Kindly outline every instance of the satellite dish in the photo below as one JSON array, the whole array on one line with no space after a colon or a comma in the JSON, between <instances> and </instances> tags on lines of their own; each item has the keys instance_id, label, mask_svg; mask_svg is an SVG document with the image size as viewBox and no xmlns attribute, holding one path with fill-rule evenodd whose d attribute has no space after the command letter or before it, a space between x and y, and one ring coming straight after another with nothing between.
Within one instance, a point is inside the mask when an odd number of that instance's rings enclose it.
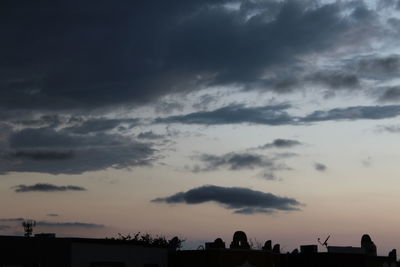
<instances>
[{"instance_id":1,"label":"satellite dish","mask_svg":"<svg viewBox=\"0 0 400 267\"><path fill-rule=\"evenodd\" d=\"M328 236L325 240L324 242L319 241L322 239L318 238L318 242L320 245L325 247L328 248L328 244L327 241L329 240L330 236L329 234Z\"/></svg>"}]
</instances>

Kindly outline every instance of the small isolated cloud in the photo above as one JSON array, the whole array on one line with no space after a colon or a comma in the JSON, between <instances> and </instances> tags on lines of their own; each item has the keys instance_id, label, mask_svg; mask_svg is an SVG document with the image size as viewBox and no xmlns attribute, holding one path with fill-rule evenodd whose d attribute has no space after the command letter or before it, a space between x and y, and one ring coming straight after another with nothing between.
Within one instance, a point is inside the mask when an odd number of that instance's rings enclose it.
<instances>
[{"instance_id":1,"label":"small isolated cloud","mask_svg":"<svg viewBox=\"0 0 400 267\"><path fill-rule=\"evenodd\" d=\"M227 209L234 210L234 213L241 214L250 214L261 213L270 214L279 211L291 211L300 210L301 203L293 198L277 196L271 193L266 193L246 188L238 187L223 187L212 185L206 185L183 192L180 192L167 197L153 199L152 202L174 204L178 203L189 204L200 204L208 202L215 202Z\"/></svg>"},{"instance_id":2,"label":"small isolated cloud","mask_svg":"<svg viewBox=\"0 0 400 267\"><path fill-rule=\"evenodd\" d=\"M271 181L276 181L277 179L277 178L274 172L268 171L265 172L261 174L261 175L263 179Z\"/></svg>"},{"instance_id":3,"label":"small isolated cloud","mask_svg":"<svg viewBox=\"0 0 400 267\"><path fill-rule=\"evenodd\" d=\"M367 168L368 167L370 167L371 166L373 161L372 158L373 157L368 156L367 158L362 160L362 165Z\"/></svg>"},{"instance_id":4,"label":"small isolated cloud","mask_svg":"<svg viewBox=\"0 0 400 267\"><path fill-rule=\"evenodd\" d=\"M46 183L36 183L38 184L30 185L23 185L23 184L12 187L16 190L14 191L18 193L33 192L55 192L76 191L85 191L87 190L83 187L71 185L64 186L60 186Z\"/></svg>"},{"instance_id":5,"label":"small isolated cloud","mask_svg":"<svg viewBox=\"0 0 400 267\"><path fill-rule=\"evenodd\" d=\"M314 165L315 170L322 172L325 172L327 170L327 166L321 163L315 162Z\"/></svg>"},{"instance_id":6,"label":"small isolated cloud","mask_svg":"<svg viewBox=\"0 0 400 267\"><path fill-rule=\"evenodd\" d=\"M46 215L49 217L58 217L59 215L60 214L50 213Z\"/></svg>"},{"instance_id":7,"label":"small isolated cloud","mask_svg":"<svg viewBox=\"0 0 400 267\"><path fill-rule=\"evenodd\" d=\"M40 221L36 223L37 226L50 227L61 227L80 228L101 228L105 227L104 225L100 224L89 223L77 222L54 222Z\"/></svg>"},{"instance_id":8,"label":"small isolated cloud","mask_svg":"<svg viewBox=\"0 0 400 267\"><path fill-rule=\"evenodd\" d=\"M260 149L275 148L290 148L296 146L303 144L302 143L296 140L284 139L275 139L272 143L268 143L264 145L259 147Z\"/></svg>"}]
</instances>

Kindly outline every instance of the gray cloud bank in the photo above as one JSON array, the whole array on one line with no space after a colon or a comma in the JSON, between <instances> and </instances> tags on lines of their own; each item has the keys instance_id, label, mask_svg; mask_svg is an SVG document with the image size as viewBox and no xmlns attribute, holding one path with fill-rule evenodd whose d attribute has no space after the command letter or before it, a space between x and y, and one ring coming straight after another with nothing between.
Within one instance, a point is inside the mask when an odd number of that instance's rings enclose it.
<instances>
[{"instance_id":1,"label":"gray cloud bank","mask_svg":"<svg viewBox=\"0 0 400 267\"><path fill-rule=\"evenodd\" d=\"M10 25L1 29L2 39L1 46L0 107L10 110L54 110L67 109L90 110L96 107L107 107L117 104L131 104L138 105L150 102L168 93L196 90L212 85L237 85L248 88L260 87L281 92L286 89L267 85L275 82L265 78L265 70L279 77L282 69L289 69L294 65L301 65L301 58L311 53L315 55L343 46L349 46L355 39L366 43L381 30L374 10L370 10L362 1L347 3L340 1L328 4L316 1L235 1L239 6L236 10L228 7L233 1L219 0L174 0L134 1L122 0L117 3L110 1L55 1L45 0L39 6L27 1L1 1L0 25ZM334 74L334 79L319 74L310 78L318 82L337 87L338 76L344 85L352 86L358 82L354 77ZM368 69L367 65L359 68Z\"/></svg>"},{"instance_id":2,"label":"gray cloud bank","mask_svg":"<svg viewBox=\"0 0 400 267\"><path fill-rule=\"evenodd\" d=\"M15 192L21 193L32 192L55 192L76 191L85 191L87 190L83 187L71 185L64 186L60 186L46 183L36 183L38 184L30 185L25 185L21 184L21 185L14 186Z\"/></svg>"},{"instance_id":3,"label":"gray cloud bank","mask_svg":"<svg viewBox=\"0 0 400 267\"><path fill-rule=\"evenodd\" d=\"M180 192L167 197L153 199L152 202L163 202L171 204L181 203L188 204L199 204L212 201L217 203L228 209L233 209L235 214L248 214L263 213L270 214L279 211L290 211L299 210L299 207L303 205L295 199L286 197L281 197L270 193L266 193L245 188L237 187L223 187L212 185L206 185L200 187L194 188L185 192Z\"/></svg>"},{"instance_id":4,"label":"gray cloud bank","mask_svg":"<svg viewBox=\"0 0 400 267\"><path fill-rule=\"evenodd\" d=\"M42 172L54 174L78 174L89 171L103 170L109 168L126 168L138 166L149 166L157 159L156 152L152 143L146 142L139 142L131 138L117 134L111 134L100 132L89 134L83 134L71 133L69 129L56 130L49 127L42 128L28 128L13 132L8 135L8 146L4 150L0 152L0 173L14 172Z\"/></svg>"},{"instance_id":5,"label":"gray cloud bank","mask_svg":"<svg viewBox=\"0 0 400 267\"><path fill-rule=\"evenodd\" d=\"M372 10L362 1L338 1L327 4L321 1L171 0L135 1L123 0L116 2L103 0L73 1L65 0L57 1L43 0L39 6L26 1L0 1L0 25L10 25L1 29L0 58L0 174L11 172L40 172L54 174L76 174L113 168L127 168L152 165L159 157L154 142L164 137L148 130L136 135L136 140L122 133L142 123L137 119L114 118L120 116L83 117L103 112L112 112L121 107L132 109L147 104L155 106L157 111L167 113L172 110L183 110L183 104L174 101L164 102L162 98L172 94L194 92L214 86L229 89L272 91L278 93L289 93L302 87L303 82L330 89L362 88L363 79L389 78L398 76L400 57L396 55L355 58L349 55L354 66L344 71L336 66L332 69L310 70L306 58L310 55L317 57L342 49L352 53L384 32L376 10ZM246 123L264 125L302 125L321 121L394 118L399 115L399 106L362 106L316 111L304 117L291 116L288 110L293 106L287 104L252 107L237 104L189 114L156 118L155 123L172 123L213 125ZM251 167L267 163L248 156L239 164L233 156L218 165L230 168ZM379 99L385 102L400 99L399 89L395 85L385 89ZM200 107L209 107L210 97L193 101ZM2 126L2 122L13 123L15 127L11 130ZM387 18L392 25L396 23L395 18Z\"/></svg>"}]
</instances>

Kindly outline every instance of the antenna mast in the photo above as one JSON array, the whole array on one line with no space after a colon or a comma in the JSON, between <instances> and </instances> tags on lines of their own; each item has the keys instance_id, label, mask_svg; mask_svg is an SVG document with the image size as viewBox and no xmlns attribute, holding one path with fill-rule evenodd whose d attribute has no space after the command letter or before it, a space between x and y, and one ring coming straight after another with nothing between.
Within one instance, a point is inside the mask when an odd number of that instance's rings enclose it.
<instances>
[{"instance_id":1,"label":"antenna mast","mask_svg":"<svg viewBox=\"0 0 400 267\"><path fill-rule=\"evenodd\" d=\"M33 228L34 227L36 226L36 221L32 220L26 220L22 222L22 226L24 227L24 232L25 232L24 236L28 238L32 236Z\"/></svg>"}]
</instances>

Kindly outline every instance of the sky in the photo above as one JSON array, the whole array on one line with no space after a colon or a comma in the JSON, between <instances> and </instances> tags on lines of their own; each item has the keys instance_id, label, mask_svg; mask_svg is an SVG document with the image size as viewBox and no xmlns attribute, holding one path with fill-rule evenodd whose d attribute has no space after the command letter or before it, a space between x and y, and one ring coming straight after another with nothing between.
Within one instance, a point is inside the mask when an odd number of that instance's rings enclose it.
<instances>
[{"instance_id":1,"label":"sky","mask_svg":"<svg viewBox=\"0 0 400 267\"><path fill-rule=\"evenodd\" d=\"M137 232L184 237L186 249L220 237L229 245L235 230L245 231L254 244L262 244L269 239L280 244L283 251L291 251L303 244L313 244L331 234L329 245L359 246L362 234L369 233L383 256L393 248L400 249L399 182L400 138L400 0L360 1L230 0L51 1L5 0L0 3L0 195L0 235L23 235L21 222L26 219L37 220L34 233L53 232L59 236L110 237Z\"/></svg>"}]
</instances>

